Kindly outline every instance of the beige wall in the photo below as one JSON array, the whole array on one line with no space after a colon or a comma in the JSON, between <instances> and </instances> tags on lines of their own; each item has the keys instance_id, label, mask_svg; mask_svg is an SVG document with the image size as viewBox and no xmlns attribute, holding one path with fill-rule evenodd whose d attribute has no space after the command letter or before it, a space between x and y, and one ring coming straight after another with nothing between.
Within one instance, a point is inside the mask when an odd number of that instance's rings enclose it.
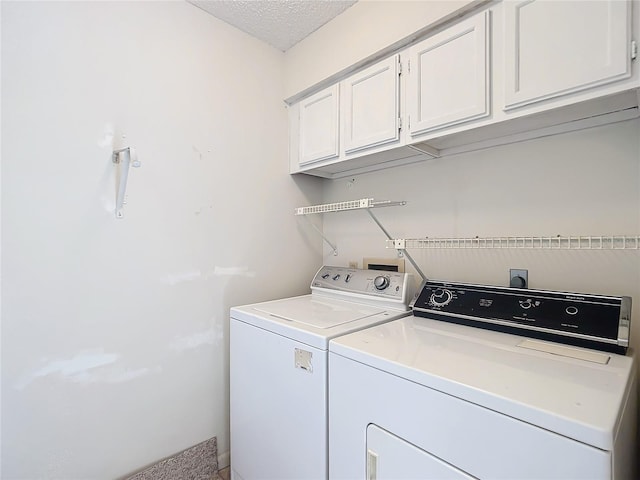
<instances>
[{"instance_id":1,"label":"beige wall","mask_svg":"<svg viewBox=\"0 0 640 480\"><path fill-rule=\"evenodd\" d=\"M228 314L230 306L305 293L321 259L320 237L302 228L292 208L321 200L317 179L287 175L287 120L284 105L283 54L184 2L2 2L2 478L114 479L216 435L222 465L229 462L228 367ZM115 176L111 148L135 146L143 166L130 172L123 220L114 218ZM273 281L274 269L286 272ZM113 128L113 143L104 133Z\"/></svg>"},{"instance_id":2,"label":"beige wall","mask_svg":"<svg viewBox=\"0 0 640 480\"><path fill-rule=\"evenodd\" d=\"M471 0L440 0L418 1L396 0L361 0L333 20L293 47L285 53L285 98L290 97L334 74L395 43L428 26L438 20L476 2Z\"/></svg>"}]
</instances>

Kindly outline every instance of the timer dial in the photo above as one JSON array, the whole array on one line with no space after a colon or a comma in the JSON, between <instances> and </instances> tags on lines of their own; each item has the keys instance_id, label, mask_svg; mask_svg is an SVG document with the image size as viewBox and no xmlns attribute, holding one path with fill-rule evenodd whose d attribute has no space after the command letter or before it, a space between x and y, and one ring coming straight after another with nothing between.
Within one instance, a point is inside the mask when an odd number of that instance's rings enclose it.
<instances>
[{"instance_id":1,"label":"timer dial","mask_svg":"<svg viewBox=\"0 0 640 480\"><path fill-rule=\"evenodd\" d=\"M374 285L377 290L382 290L386 289L389 285L390 281L389 277L381 276L376 276L374 280Z\"/></svg>"},{"instance_id":2,"label":"timer dial","mask_svg":"<svg viewBox=\"0 0 640 480\"><path fill-rule=\"evenodd\" d=\"M432 294L430 298L430 304L437 307L440 306L444 306L451 302L453 295L450 290L441 288L437 288Z\"/></svg>"}]
</instances>

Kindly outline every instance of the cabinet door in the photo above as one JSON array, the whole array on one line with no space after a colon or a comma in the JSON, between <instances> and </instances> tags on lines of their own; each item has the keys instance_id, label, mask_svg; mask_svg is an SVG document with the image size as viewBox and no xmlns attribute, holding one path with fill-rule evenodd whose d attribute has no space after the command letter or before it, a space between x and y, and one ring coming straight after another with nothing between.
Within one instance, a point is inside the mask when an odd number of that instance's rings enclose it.
<instances>
[{"instance_id":1,"label":"cabinet door","mask_svg":"<svg viewBox=\"0 0 640 480\"><path fill-rule=\"evenodd\" d=\"M488 116L490 112L489 101L489 55L488 51L489 15L488 11L466 20L412 47L409 52L409 85L407 95L410 117L410 134L415 135Z\"/></svg>"},{"instance_id":2,"label":"cabinet door","mask_svg":"<svg viewBox=\"0 0 640 480\"><path fill-rule=\"evenodd\" d=\"M505 110L579 91L628 77L631 73L630 62L631 2L623 0L580 0L576 1L510 0L504 3L505 39Z\"/></svg>"},{"instance_id":3,"label":"cabinet door","mask_svg":"<svg viewBox=\"0 0 640 480\"><path fill-rule=\"evenodd\" d=\"M345 133L344 142L345 152L349 153L399 140L399 55L395 55L350 77L342 82L343 103L341 116L344 123Z\"/></svg>"},{"instance_id":4,"label":"cabinet door","mask_svg":"<svg viewBox=\"0 0 640 480\"><path fill-rule=\"evenodd\" d=\"M300 165L333 158L339 156L338 85L336 84L301 101L299 109L300 155Z\"/></svg>"}]
</instances>

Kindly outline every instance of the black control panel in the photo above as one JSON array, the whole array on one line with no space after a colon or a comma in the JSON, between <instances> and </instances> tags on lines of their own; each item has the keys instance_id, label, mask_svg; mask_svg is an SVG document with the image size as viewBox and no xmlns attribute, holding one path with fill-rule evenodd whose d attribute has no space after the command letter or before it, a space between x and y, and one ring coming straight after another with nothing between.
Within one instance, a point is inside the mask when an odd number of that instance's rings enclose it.
<instances>
[{"instance_id":1,"label":"black control panel","mask_svg":"<svg viewBox=\"0 0 640 480\"><path fill-rule=\"evenodd\" d=\"M412 306L414 315L527 336L545 339L619 353L626 352L629 340L631 301L630 297L617 297L500 287L433 281L427 281Z\"/></svg>"}]
</instances>

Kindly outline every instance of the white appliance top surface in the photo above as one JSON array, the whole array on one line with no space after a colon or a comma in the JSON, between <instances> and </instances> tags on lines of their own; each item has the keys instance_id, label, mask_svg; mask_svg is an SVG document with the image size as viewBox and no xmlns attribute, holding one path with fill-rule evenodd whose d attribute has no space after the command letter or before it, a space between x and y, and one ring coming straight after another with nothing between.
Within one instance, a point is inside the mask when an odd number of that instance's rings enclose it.
<instances>
[{"instance_id":1,"label":"white appliance top surface","mask_svg":"<svg viewBox=\"0 0 640 480\"><path fill-rule=\"evenodd\" d=\"M329 339L364 328L409 315L411 311L400 311L315 295L310 294L302 296L231 308L231 318L245 322L264 329L318 348L327 350Z\"/></svg>"},{"instance_id":2,"label":"white appliance top surface","mask_svg":"<svg viewBox=\"0 0 640 480\"><path fill-rule=\"evenodd\" d=\"M412 316L338 338L330 342L330 351L426 386L605 450L611 450L617 430L621 408L629 394L635 374L632 357L605 353L610 357L605 364L587 360L590 355L579 355L575 358L518 346L526 338L518 336ZM565 352L594 352L576 347L566 347Z\"/></svg>"},{"instance_id":3,"label":"white appliance top surface","mask_svg":"<svg viewBox=\"0 0 640 480\"><path fill-rule=\"evenodd\" d=\"M382 313L383 309L341 301L325 299L313 296L307 297L298 297L271 302L255 306L255 310L290 321L322 329L331 328L363 318Z\"/></svg>"}]
</instances>

